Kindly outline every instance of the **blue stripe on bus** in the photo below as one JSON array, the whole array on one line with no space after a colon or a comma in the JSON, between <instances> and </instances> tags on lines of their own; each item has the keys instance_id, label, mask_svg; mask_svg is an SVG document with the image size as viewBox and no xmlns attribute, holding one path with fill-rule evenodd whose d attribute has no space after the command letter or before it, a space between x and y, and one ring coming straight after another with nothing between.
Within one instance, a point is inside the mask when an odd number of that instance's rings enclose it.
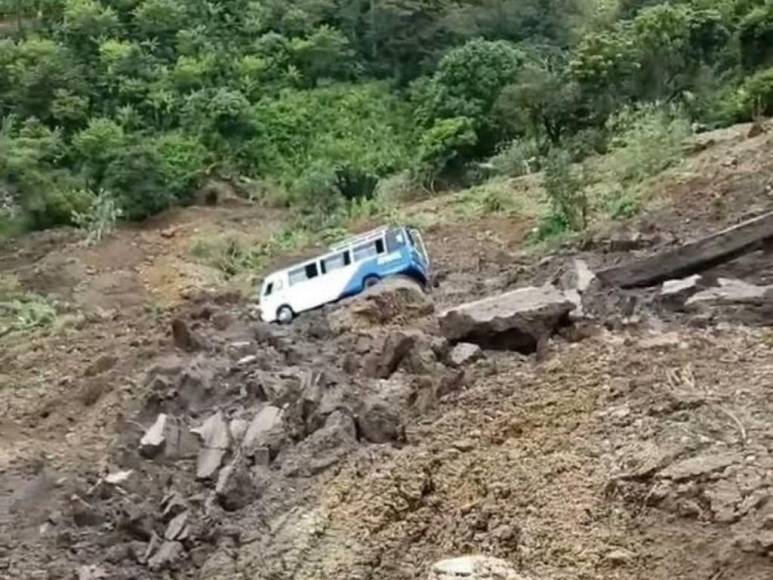
<instances>
[{"instance_id":1,"label":"blue stripe on bus","mask_svg":"<svg viewBox=\"0 0 773 580\"><path fill-rule=\"evenodd\" d=\"M426 267L417 259L412 256L413 250L407 246L400 250L400 258L386 264L378 264L379 255L361 263L342 292L341 298L360 293L364 288L364 282L370 276L374 276L380 279L394 275L403 274L418 278L420 282L427 284Z\"/></svg>"}]
</instances>

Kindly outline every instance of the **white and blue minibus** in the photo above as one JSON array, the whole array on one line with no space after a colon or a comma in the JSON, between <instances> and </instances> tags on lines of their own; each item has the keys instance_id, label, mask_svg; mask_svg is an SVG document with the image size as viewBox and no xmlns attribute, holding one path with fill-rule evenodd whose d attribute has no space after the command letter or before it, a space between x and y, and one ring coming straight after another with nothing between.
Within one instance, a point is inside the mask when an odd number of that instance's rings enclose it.
<instances>
[{"instance_id":1,"label":"white and blue minibus","mask_svg":"<svg viewBox=\"0 0 773 580\"><path fill-rule=\"evenodd\" d=\"M424 287L428 285L430 277L430 261L420 233L414 229L406 227L384 227L345 240L331 248L329 252L318 257L275 272L266 277L262 285L260 297L261 318L267 322L290 323L298 314L358 293L387 277L401 275L413 278Z\"/></svg>"}]
</instances>

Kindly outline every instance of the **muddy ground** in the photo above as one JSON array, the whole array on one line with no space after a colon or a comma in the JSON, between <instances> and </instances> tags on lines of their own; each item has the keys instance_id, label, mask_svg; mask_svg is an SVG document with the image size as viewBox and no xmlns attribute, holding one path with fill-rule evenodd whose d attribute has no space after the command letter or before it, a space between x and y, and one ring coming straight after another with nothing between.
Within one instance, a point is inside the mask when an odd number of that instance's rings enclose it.
<instances>
[{"instance_id":1,"label":"muddy ground","mask_svg":"<svg viewBox=\"0 0 773 580\"><path fill-rule=\"evenodd\" d=\"M245 299L218 289L215 275L183 260L191 232L211 225L256 227L262 217L244 208L192 208L137 230L126 230L96 249L81 248L69 232L44 233L15 243L0 253L1 271L13 273L29 290L55 296L72 305L72 321L55 333L3 338L0 347L0 578L423 579L434 560L478 552L508 559L527 579L770 579L773 536L773 434L769 388L773 381L773 339L764 316L748 317L721 310L700 314L662 309L654 289L604 292L596 317L561 330L539 351L486 350L479 359L460 365L452 361L450 344L439 336L434 314L447 307L516 287L559 280L578 256L595 269L711 232L770 208L771 141L768 135L749 140L737 135L702 148L689 175L678 173L663 178L659 206L628 224L598 228L587 238L540 255L523 249L530 225L509 217L436 224L425 233L440 281L429 301L409 293L403 301L327 307L284 329L257 324ZM769 285L773 270L767 247L707 273ZM162 412L169 418L162 447L143 438ZM206 423L208 436L189 434Z\"/></svg>"}]
</instances>

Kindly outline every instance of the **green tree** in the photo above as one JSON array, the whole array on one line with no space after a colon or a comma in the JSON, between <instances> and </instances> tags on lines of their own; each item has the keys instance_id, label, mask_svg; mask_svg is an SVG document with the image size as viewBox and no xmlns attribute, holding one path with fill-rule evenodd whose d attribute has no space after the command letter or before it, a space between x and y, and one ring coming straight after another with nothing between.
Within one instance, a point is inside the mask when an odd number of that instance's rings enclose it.
<instances>
[{"instance_id":1,"label":"green tree","mask_svg":"<svg viewBox=\"0 0 773 580\"><path fill-rule=\"evenodd\" d=\"M492 111L503 89L515 81L524 61L524 54L512 44L502 41L473 40L450 52L441 60L435 73L429 81L422 85L417 85L417 115L428 127L443 119L466 118L473 124L477 137L477 152L484 154L491 152L503 136L500 125Z\"/></svg>"}]
</instances>

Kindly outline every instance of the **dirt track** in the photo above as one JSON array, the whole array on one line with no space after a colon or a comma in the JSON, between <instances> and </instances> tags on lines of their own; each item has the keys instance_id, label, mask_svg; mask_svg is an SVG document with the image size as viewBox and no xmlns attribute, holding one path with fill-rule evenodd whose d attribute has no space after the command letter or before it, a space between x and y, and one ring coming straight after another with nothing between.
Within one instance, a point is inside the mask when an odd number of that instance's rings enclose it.
<instances>
[{"instance_id":1,"label":"dirt track","mask_svg":"<svg viewBox=\"0 0 773 580\"><path fill-rule=\"evenodd\" d=\"M216 291L167 309L198 285L217 287L211 272L190 269L185 257L193 231L212 223L228 228L247 209L192 209L137 231L125 231L97 250L79 249L64 232L32 238L2 253L0 264L30 288L79 304L73 323L56 334L0 343L0 578L73 578L82 565L96 565L108 578L423 579L432 561L453 555L483 553L504 557L533 579L625 579L756 580L771 577L773 457L769 387L773 378L773 338L768 330L679 316L651 321L647 292L634 293L633 318L621 315L573 335L557 336L540 357L492 351L460 375L443 361L426 333L386 384L368 375L347 353L366 359L383 352L388 333L411 331L411 324L336 335L328 329L324 313L310 315L288 333L256 329L242 300ZM631 250L619 250L620 231L599 231L579 248L564 248L545 259L520 251L529 224L498 219L436 225L426 235L442 281L433 298L439 308L518 286L557 278L576 254L595 267L625 259ZM696 161L694 178L673 177L663 182L662 206L629 226L645 234L636 251L707 232L769 205L770 139L752 142L736 140L706 149ZM229 451L238 469L226 502L212 504L213 482L195 481L195 457L147 460L136 452L140 438L160 410L177 415L194 427L216 411L250 422L253 411L267 404L285 406L287 428L270 447L271 469L246 472ZM148 563L153 534L164 536L170 517L162 515L164 497L175 490L192 517L179 559L155 568ZM770 255L764 250L718 270L769 284ZM177 316L207 342L202 352L185 353L174 347L168 327ZM133 469L119 491L97 483L101 474ZM392 388L400 402L381 403L379 397ZM364 434L358 417L369 417L371 432ZM321 399L307 395L323 384Z\"/></svg>"}]
</instances>

